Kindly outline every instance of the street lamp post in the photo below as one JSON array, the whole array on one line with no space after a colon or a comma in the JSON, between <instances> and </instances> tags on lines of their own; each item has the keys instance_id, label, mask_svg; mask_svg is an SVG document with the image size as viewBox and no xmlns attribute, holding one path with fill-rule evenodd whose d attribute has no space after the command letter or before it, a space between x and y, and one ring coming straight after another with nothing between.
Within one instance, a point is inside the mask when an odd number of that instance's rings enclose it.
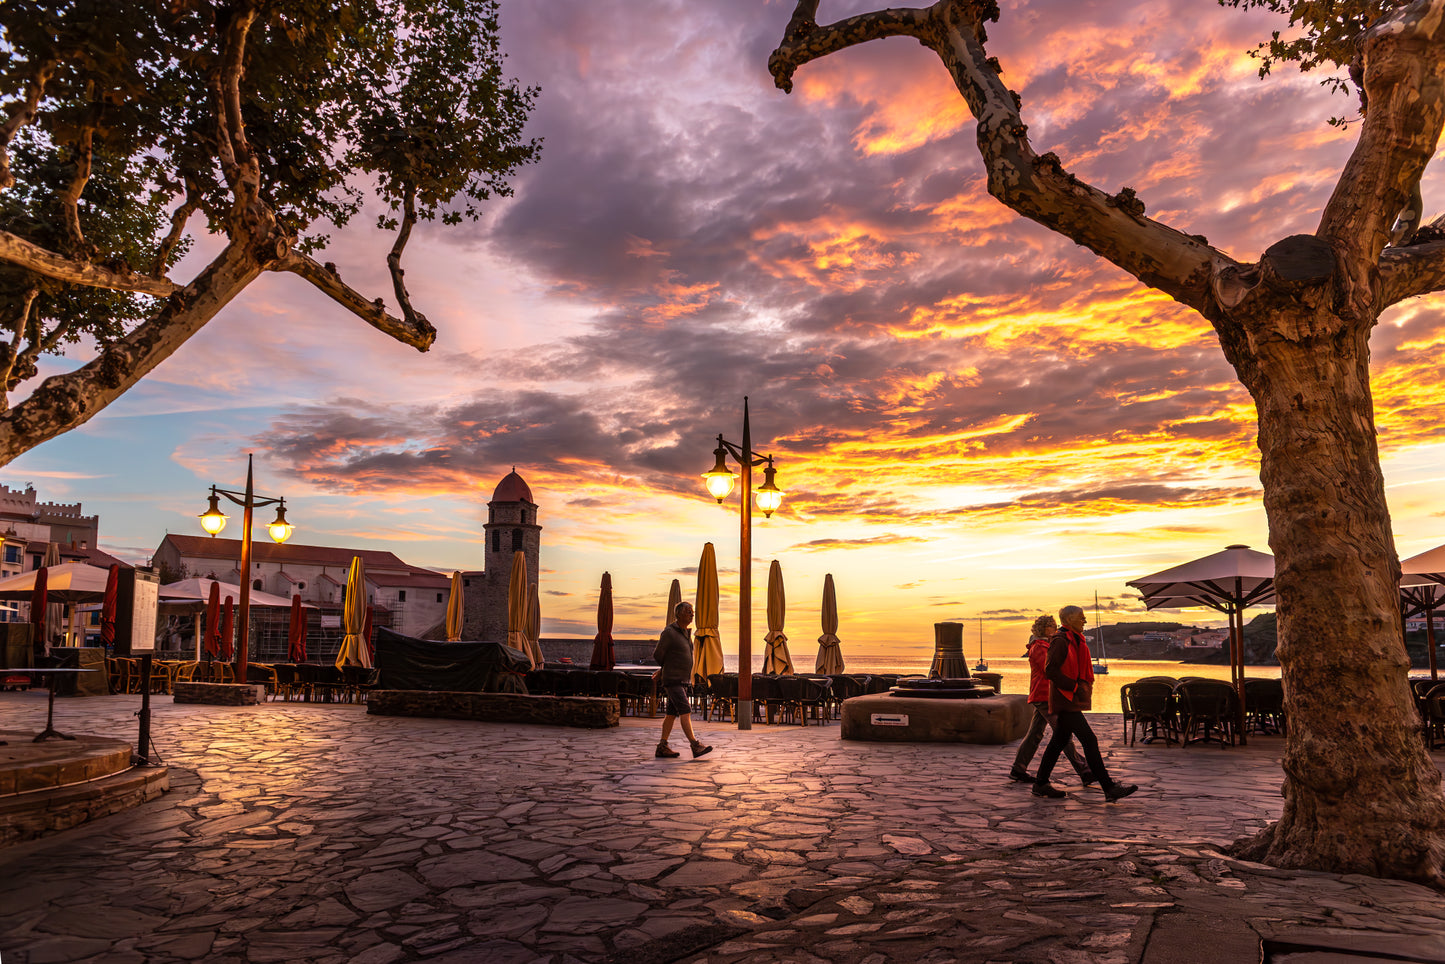
<instances>
[{"instance_id":1,"label":"street lamp post","mask_svg":"<svg viewBox=\"0 0 1445 964\"><path fill-rule=\"evenodd\" d=\"M248 454L248 469L244 493L221 489L212 484L208 510L199 516L202 526L213 538L220 533L226 524L227 516L219 510L218 499L222 495L232 502L243 507L243 531L241 535L239 626L235 660L235 676L238 683L246 683L249 642L249 609L251 585L251 534L254 508L278 505L276 520L268 524L268 532L276 543L284 543L295 528L286 520L284 498L256 497L253 487L252 456Z\"/></svg>"},{"instance_id":2,"label":"street lamp post","mask_svg":"<svg viewBox=\"0 0 1445 964\"><path fill-rule=\"evenodd\" d=\"M721 504L734 487L737 477L727 466L726 457L731 456L741 467L742 489L741 497L739 593L740 605L738 637L739 644L738 699L736 718L739 730L750 730L753 715L751 676L751 541L753 493L752 488L752 468L766 464L764 484L758 488L756 495L758 508L768 517L780 506L783 494L775 484L775 470L772 456L760 456L752 450L748 399L745 395L741 446L735 445L718 434L714 468L703 475L709 493Z\"/></svg>"}]
</instances>

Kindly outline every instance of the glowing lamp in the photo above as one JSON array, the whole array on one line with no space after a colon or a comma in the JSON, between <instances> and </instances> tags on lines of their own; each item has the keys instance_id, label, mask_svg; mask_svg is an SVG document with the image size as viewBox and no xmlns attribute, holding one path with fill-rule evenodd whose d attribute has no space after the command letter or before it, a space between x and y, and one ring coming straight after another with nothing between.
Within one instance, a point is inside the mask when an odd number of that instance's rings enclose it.
<instances>
[{"instance_id":1,"label":"glowing lamp","mask_svg":"<svg viewBox=\"0 0 1445 964\"><path fill-rule=\"evenodd\" d=\"M278 507L276 519L268 524L268 530L271 537L277 544L284 544L294 530L294 526L287 521L285 517L284 499Z\"/></svg>"},{"instance_id":2,"label":"glowing lamp","mask_svg":"<svg viewBox=\"0 0 1445 964\"><path fill-rule=\"evenodd\" d=\"M720 444L715 451L716 461L715 466L703 475L708 492L721 504L723 500L733 489L737 477L726 465L726 449Z\"/></svg>"},{"instance_id":3,"label":"glowing lamp","mask_svg":"<svg viewBox=\"0 0 1445 964\"><path fill-rule=\"evenodd\" d=\"M209 506L206 512L199 516L200 522L204 530L214 537L225 527L228 517L220 511L218 503L218 496L214 491L209 497Z\"/></svg>"},{"instance_id":4,"label":"glowing lamp","mask_svg":"<svg viewBox=\"0 0 1445 964\"><path fill-rule=\"evenodd\" d=\"M764 470L765 480L755 493L755 502L757 506L764 514L766 518L779 508L784 494L775 484L775 470L770 459L768 464Z\"/></svg>"}]
</instances>

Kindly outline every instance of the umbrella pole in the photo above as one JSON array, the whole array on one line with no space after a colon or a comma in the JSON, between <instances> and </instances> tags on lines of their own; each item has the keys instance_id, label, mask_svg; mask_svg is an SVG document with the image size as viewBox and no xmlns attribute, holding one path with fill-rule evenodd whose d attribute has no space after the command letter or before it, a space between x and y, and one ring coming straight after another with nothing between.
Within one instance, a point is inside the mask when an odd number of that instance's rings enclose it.
<instances>
[{"instance_id":1,"label":"umbrella pole","mask_svg":"<svg viewBox=\"0 0 1445 964\"><path fill-rule=\"evenodd\" d=\"M1243 622L1243 608L1241 604L1233 617L1236 628L1236 640L1234 665L1235 669L1235 682L1238 710L1237 728L1240 746L1247 745L1247 735L1245 731L1245 719L1246 713L1245 704L1243 663L1244 659Z\"/></svg>"},{"instance_id":2,"label":"umbrella pole","mask_svg":"<svg viewBox=\"0 0 1445 964\"><path fill-rule=\"evenodd\" d=\"M1428 657L1428 664L1432 681L1438 679L1436 645L1433 629L1433 606L1427 606L1425 611L1426 619L1426 634Z\"/></svg>"}]
</instances>

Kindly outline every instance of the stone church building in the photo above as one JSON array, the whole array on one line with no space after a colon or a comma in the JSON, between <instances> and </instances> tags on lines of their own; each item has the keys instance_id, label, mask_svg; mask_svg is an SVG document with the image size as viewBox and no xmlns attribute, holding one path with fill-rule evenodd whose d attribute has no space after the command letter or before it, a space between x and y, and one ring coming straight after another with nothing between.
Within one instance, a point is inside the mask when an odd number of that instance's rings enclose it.
<instances>
[{"instance_id":1,"label":"stone church building","mask_svg":"<svg viewBox=\"0 0 1445 964\"><path fill-rule=\"evenodd\" d=\"M541 526L538 522L538 507L527 483L514 469L496 485L489 507L487 521L484 525L484 571L463 571L464 600L465 604L463 639L505 641L507 632L507 602L514 552L521 550L526 559L529 588L539 583L539 558Z\"/></svg>"}]
</instances>

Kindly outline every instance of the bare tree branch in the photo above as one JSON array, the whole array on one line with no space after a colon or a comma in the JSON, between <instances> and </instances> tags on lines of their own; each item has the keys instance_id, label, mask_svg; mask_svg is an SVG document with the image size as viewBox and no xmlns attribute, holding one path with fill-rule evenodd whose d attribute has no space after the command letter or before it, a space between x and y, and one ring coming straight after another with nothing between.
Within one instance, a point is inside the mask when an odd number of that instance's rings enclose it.
<instances>
[{"instance_id":1,"label":"bare tree branch","mask_svg":"<svg viewBox=\"0 0 1445 964\"><path fill-rule=\"evenodd\" d=\"M1415 296L1445 289L1445 239L1396 248L1387 248L1381 255L1379 266L1379 293L1383 306L1390 306Z\"/></svg>"},{"instance_id":2,"label":"bare tree branch","mask_svg":"<svg viewBox=\"0 0 1445 964\"><path fill-rule=\"evenodd\" d=\"M259 195L260 169L245 132L240 85L243 74L246 45L250 29L257 17L257 3L249 2L237 5L223 31L222 51L212 84L218 128L217 137L217 155L223 172L239 207L249 206Z\"/></svg>"},{"instance_id":3,"label":"bare tree branch","mask_svg":"<svg viewBox=\"0 0 1445 964\"><path fill-rule=\"evenodd\" d=\"M186 224L193 213L201 207L201 196L194 183L188 180L186 184L186 199L171 216L171 230L159 246L150 274L155 278L163 278L166 265L184 235Z\"/></svg>"},{"instance_id":4,"label":"bare tree branch","mask_svg":"<svg viewBox=\"0 0 1445 964\"><path fill-rule=\"evenodd\" d=\"M403 343L424 351L429 349L435 339L436 329L420 314L409 314L406 320L398 319L387 312L381 299L370 301L342 281L332 264L322 265L311 258L293 251L289 253L273 266L273 270L285 270L301 276L335 301L380 331Z\"/></svg>"},{"instance_id":5,"label":"bare tree branch","mask_svg":"<svg viewBox=\"0 0 1445 964\"><path fill-rule=\"evenodd\" d=\"M261 274L262 267L246 245L232 243L198 276L192 289L174 291L157 313L126 336L102 347L98 356L80 369L47 378L25 399L0 417L0 464L5 464L38 444L83 424L166 359Z\"/></svg>"},{"instance_id":6,"label":"bare tree branch","mask_svg":"<svg viewBox=\"0 0 1445 964\"><path fill-rule=\"evenodd\" d=\"M902 35L920 37L935 28L935 19L947 0L927 8L888 9L854 16L820 28L816 22L818 0L799 0L781 43L769 58L769 69L774 78L776 86L788 93L792 91L792 76L797 68L811 61L856 44L885 37Z\"/></svg>"},{"instance_id":7,"label":"bare tree branch","mask_svg":"<svg viewBox=\"0 0 1445 964\"><path fill-rule=\"evenodd\" d=\"M58 199L61 205L67 235L73 253L80 254L86 251L86 244L78 213L78 202L89 180L92 166L94 126L86 125L81 131L76 143L73 147L75 170L73 177Z\"/></svg>"},{"instance_id":8,"label":"bare tree branch","mask_svg":"<svg viewBox=\"0 0 1445 964\"><path fill-rule=\"evenodd\" d=\"M14 103L4 125L0 127L0 191L14 185L14 177L10 167L9 146L15 134L20 128L33 120L50 75L56 69L57 61L53 59L38 64L27 91L25 99Z\"/></svg>"},{"instance_id":9,"label":"bare tree branch","mask_svg":"<svg viewBox=\"0 0 1445 964\"><path fill-rule=\"evenodd\" d=\"M39 287L33 285L24 291L19 298L4 306L4 310L12 314L6 327L10 330L10 340L0 347L0 413L9 409L8 394L22 378L15 376L21 341L29 324L30 314L34 301L39 293Z\"/></svg>"},{"instance_id":10,"label":"bare tree branch","mask_svg":"<svg viewBox=\"0 0 1445 964\"><path fill-rule=\"evenodd\" d=\"M1428 0L1403 6L1374 24L1361 39L1364 91L1369 106L1363 118L1360 137L1323 212L1317 234L1338 247L1360 254L1352 266L1358 272L1375 263L1386 246L1396 217L1405 210L1439 140L1445 115L1445 99L1438 79L1445 64L1445 0Z\"/></svg>"},{"instance_id":11,"label":"bare tree branch","mask_svg":"<svg viewBox=\"0 0 1445 964\"><path fill-rule=\"evenodd\" d=\"M1054 154L1037 155L1028 142L1017 95L1001 82L999 63L986 54L984 21L998 18L998 6L991 0L942 0L926 10L889 10L855 16L833 25L818 26L811 20L817 5L813 0L800 0L783 42L769 60L776 84L787 90L794 68L815 58L872 39L906 33L916 37L940 56L977 121L977 142L987 170L989 192L1011 209L1093 250L1134 277L1210 317L1214 307L1210 281L1216 273L1237 264L1201 239L1143 216L1144 205L1128 187L1111 196L1068 173Z\"/></svg>"},{"instance_id":12,"label":"bare tree branch","mask_svg":"<svg viewBox=\"0 0 1445 964\"><path fill-rule=\"evenodd\" d=\"M116 271L93 264L66 258L8 232L0 231L0 262L7 262L57 280L87 286L122 291L131 291L165 297L182 290L182 286L163 278L154 278L128 271Z\"/></svg>"},{"instance_id":13,"label":"bare tree branch","mask_svg":"<svg viewBox=\"0 0 1445 964\"><path fill-rule=\"evenodd\" d=\"M430 331L434 337L435 329L422 314L414 310L404 282L404 271L400 266L401 257L416 220L415 203L416 187L414 183L407 183L405 191L403 205L403 217L397 239L387 257L387 262L393 281L395 294L407 322L417 331Z\"/></svg>"}]
</instances>

